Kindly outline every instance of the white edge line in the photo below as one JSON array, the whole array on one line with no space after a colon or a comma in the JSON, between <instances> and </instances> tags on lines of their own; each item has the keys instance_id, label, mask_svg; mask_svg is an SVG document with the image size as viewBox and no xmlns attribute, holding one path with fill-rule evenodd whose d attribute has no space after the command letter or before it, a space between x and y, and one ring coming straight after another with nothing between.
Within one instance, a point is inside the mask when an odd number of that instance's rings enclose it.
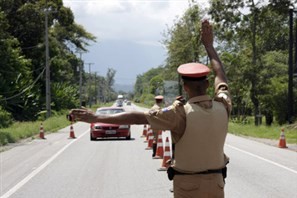
<instances>
[{"instance_id":1,"label":"white edge line","mask_svg":"<svg viewBox=\"0 0 297 198\"><path fill-rule=\"evenodd\" d=\"M55 159L64 151L72 144L75 142L88 132L89 132L89 129L86 131L78 137L71 142L66 145L54 155L45 162L40 166L36 169L32 171L29 175L22 180L8 191L0 197L1 198L7 198L11 196L13 194L23 186L35 176L45 168Z\"/></svg>"},{"instance_id":2,"label":"white edge line","mask_svg":"<svg viewBox=\"0 0 297 198\"><path fill-rule=\"evenodd\" d=\"M262 160L269 163L279 167L287 170L293 173L297 174L297 171L294 170L285 166L272 161L259 156L246 151L240 149L236 147L232 146L228 144L225 145L233 149L249 155Z\"/></svg>"}]
</instances>

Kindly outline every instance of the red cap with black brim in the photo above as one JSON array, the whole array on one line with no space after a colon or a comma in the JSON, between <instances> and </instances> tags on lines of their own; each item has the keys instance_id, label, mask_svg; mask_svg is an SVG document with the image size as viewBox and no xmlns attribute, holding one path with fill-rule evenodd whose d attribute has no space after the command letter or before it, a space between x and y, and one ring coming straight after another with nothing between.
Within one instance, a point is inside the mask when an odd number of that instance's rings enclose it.
<instances>
[{"instance_id":1,"label":"red cap with black brim","mask_svg":"<svg viewBox=\"0 0 297 198\"><path fill-rule=\"evenodd\" d=\"M177 70L180 75L184 77L191 78L198 78L205 77L210 73L210 69L206 66L202 64L198 63L187 63L179 66Z\"/></svg>"},{"instance_id":2,"label":"red cap with black brim","mask_svg":"<svg viewBox=\"0 0 297 198\"><path fill-rule=\"evenodd\" d=\"M161 95L159 95L154 98L157 100L163 100L163 96Z\"/></svg>"}]
</instances>

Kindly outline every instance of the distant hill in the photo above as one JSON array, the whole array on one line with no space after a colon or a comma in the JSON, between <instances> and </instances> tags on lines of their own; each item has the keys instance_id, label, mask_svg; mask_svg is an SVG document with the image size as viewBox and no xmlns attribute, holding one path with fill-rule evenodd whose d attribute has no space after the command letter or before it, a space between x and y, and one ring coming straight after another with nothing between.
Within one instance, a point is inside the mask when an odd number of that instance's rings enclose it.
<instances>
[{"instance_id":1,"label":"distant hill","mask_svg":"<svg viewBox=\"0 0 297 198\"><path fill-rule=\"evenodd\" d=\"M114 84L114 87L113 85L114 90L118 92L119 91L128 92L126 93L130 92L133 92L134 90L134 85L120 84Z\"/></svg>"}]
</instances>

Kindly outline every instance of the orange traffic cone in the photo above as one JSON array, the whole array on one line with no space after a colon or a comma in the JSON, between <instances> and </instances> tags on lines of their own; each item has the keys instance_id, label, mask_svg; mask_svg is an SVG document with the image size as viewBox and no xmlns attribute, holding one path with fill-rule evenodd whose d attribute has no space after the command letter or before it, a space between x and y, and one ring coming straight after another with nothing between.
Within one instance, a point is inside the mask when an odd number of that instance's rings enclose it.
<instances>
[{"instance_id":1,"label":"orange traffic cone","mask_svg":"<svg viewBox=\"0 0 297 198\"><path fill-rule=\"evenodd\" d=\"M146 140L144 140L144 143L148 142L149 137L149 133L152 133L152 129L151 129L150 125L148 125L146 137Z\"/></svg>"},{"instance_id":2,"label":"orange traffic cone","mask_svg":"<svg viewBox=\"0 0 297 198\"><path fill-rule=\"evenodd\" d=\"M154 156L153 159L162 159L164 154L163 144L162 135L162 130L160 130L158 134L158 137L157 146L155 158Z\"/></svg>"},{"instance_id":3,"label":"orange traffic cone","mask_svg":"<svg viewBox=\"0 0 297 198\"><path fill-rule=\"evenodd\" d=\"M281 148L287 148L286 143L285 135L284 130L283 128L281 131L278 147Z\"/></svg>"},{"instance_id":4,"label":"orange traffic cone","mask_svg":"<svg viewBox=\"0 0 297 198\"><path fill-rule=\"evenodd\" d=\"M71 122L70 130L70 134L69 138L71 139L75 139L76 138L74 132L73 125Z\"/></svg>"},{"instance_id":5,"label":"orange traffic cone","mask_svg":"<svg viewBox=\"0 0 297 198\"><path fill-rule=\"evenodd\" d=\"M148 144L147 148L144 149L146 150L151 150L153 146L153 140L154 138L152 130L151 129L148 133Z\"/></svg>"},{"instance_id":6,"label":"orange traffic cone","mask_svg":"<svg viewBox=\"0 0 297 198\"><path fill-rule=\"evenodd\" d=\"M170 146L168 137L166 137L165 148L165 150L162 163L161 168L158 169L158 171L166 171L169 166L168 162L167 164L168 160L172 159L171 158L170 151Z\"/></svg>"},{"instance_id":7,"label":"orange traffic cone","mask_svg":"<svg viewBox=\"0 0 297 198\"><path fill-rule=\"evenodd\" d=\"M145 124L143 129L143 133L141 137L146 137L147 135L147 125Z\"/></svg>"},{"instance_id":8,"label":"orange traffic cone","mask_svg":"<svg viewBox=\"0 0 297 198\"><path fill-rule=\"evenodd\" d=\"M41 123L40 128L39 138L42 139L46 139L44 136L44 132L43 123Z\"/></svg>"}]
</instances>

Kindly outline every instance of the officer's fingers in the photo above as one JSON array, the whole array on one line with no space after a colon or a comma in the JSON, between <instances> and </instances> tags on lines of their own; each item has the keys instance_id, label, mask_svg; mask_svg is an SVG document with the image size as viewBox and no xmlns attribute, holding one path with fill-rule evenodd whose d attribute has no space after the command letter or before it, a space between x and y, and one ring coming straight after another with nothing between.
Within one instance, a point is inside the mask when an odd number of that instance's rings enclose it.
<instances>
[{"instance_id":1,"label":"officer's fingers","mask_svg":"<svg viewBox=\"0 0 297 198\"><path fill-rule=\"evenodd\" d=\"M212 26L209 24L202 26L202 33L209 34L212 30Z\"/></svg>"},{"instance_id":2,"label":"officer's fingers","mask_svg":"<svg viewBox=\"0 0 297 198\"><path fill-rule=\"evenodd\" d=\"M203 26L203 24L205 24L209 23L208 19L207 18L203 18L201 21Z\"/></svg>"},{"instance_id":3,"label":"officer's fingers","mask_svg":"<svg viewBox=\"0 0 297 198\"><path fill-rule=\"evenodd\" d=\"M80 109L84 111L92 114L94 112L92 110L87 108L83 106L82 105Z\"/></svg>"}]
</instances>

